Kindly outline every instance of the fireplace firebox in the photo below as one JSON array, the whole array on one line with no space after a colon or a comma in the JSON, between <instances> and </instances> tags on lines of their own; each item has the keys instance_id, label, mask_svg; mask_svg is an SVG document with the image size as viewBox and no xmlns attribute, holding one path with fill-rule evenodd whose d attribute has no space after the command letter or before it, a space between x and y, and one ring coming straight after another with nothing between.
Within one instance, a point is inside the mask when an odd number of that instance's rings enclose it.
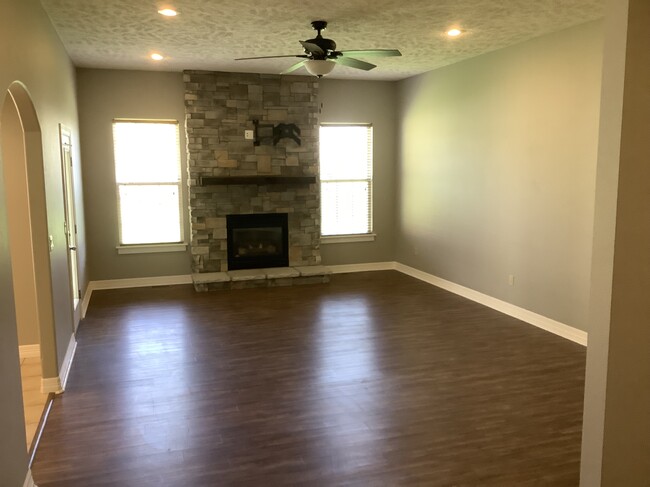
<instances>
[{"instance_id":1,"label":"fireplace firebox","mask_svg":"<svg viewBox=\"0 0 650 487\"><path fill-rule=\"evenodd\" d=\"M288 213L268 213L266 214L249 214L227 215L226 219L227 227L227 244L228 266L229 270L277 267L288 267Z\"/></svg>"}]
</instances>

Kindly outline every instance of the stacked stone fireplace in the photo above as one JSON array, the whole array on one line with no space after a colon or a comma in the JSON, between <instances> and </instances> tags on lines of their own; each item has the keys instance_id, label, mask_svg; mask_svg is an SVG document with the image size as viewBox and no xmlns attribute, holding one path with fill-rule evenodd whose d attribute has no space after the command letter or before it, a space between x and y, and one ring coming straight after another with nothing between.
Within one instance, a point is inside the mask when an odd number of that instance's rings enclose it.
<instances>
[{"instance_id":1,"label":"stacked stone fireplace","mask_svg":"<svg viewBox=\"0 0 650 487\"><path fill-rule=\"evenodd\" d=\"M320 210L318 176L318 124L317 79L304 77L195 71L186 71L184 75L190 202L192 267L194 273L224 272L230 270L228 262L228 218L233 215L287 214L287 261L290 266L320 265ZM255 130L254 119L267 128L279 124L295 124L300 131L301 144L290 138L283 138L275 145L272 139L246 140L245 130Z\"/></svg>"}]
</instances>

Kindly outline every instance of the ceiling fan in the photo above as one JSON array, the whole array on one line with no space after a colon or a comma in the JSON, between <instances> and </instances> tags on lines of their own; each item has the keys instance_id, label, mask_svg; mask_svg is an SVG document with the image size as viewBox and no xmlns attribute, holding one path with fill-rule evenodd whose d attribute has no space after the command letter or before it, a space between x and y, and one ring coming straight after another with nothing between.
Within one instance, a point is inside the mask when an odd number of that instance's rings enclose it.
<instances>
[{"instance_id":1,"label":"ceiling fan","mask_svg":"<svg viewBox=\"0 0 650 487\"><path fill-rule=\"evenodd\" d=\"M303 48L305 54L270 56L252 57L235 59L236 61L245 60L295 57L303 58L280 74L288 74L304 66L310 74L320 77L330 73L336 64L340 64L350 67L367 71L374 69L376 65L356 59L352 56L366 57L371 56L380 57L401 56L400 50L394 49L347 50L341 51L336 50L336 44L333 40L325 38L321 35L321 31L326 30L327 22L323 20L318 20L310 23L317 32L317 37L304 41L299 41Z\"/></svg>"}]
</instances>

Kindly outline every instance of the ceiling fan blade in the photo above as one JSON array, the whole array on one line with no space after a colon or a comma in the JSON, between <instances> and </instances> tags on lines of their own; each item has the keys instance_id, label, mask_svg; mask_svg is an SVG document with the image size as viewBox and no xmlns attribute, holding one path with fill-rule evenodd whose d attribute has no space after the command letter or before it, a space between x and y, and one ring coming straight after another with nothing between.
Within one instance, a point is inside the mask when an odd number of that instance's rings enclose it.
<instances>
[{"instance_id":1,"label":"ceiling fan blade","mask_svg":"<svg viewBox=\"0 0 650 487\"><path fill-rule=\"evenodd\" d=\"M242 60L268 59L279 58L288 58L292 57L303 58L308 58L308 56L303 54L299 55L286 55L272 56L250 57L233 59L237 61Z\"/></svg>"},{"instance_id":2,"label":"ceiling fan blade","mask_svg":"<svg viewBox=\"0 0 650 487\"><path fill-rule=\"evenodd\" d=\"M346 57L340 57L333 60L334 62L357 69L361 69L367 71L374 69L376 65L362 61L357 59Z\"/></svg>"},{"instance_id":3,"label":"ceiling fan blade","mask_svg":"<svg viewBox=\"0 0 650 487\"><path fill-rule=\"evenodd\" d=\"M325 53L321 47L316 44L304 41L299 41L305 50L310 53L315 54L324 55Z\"/></svg>"},{"instance_id":4,"label":"ceiling fan blade","mask_svg":"<svg viewBox=\"0 0 650 487\"><path fill-rule=\"evenodd\" d=\"M304 65L306 61L307 60L303 60L293 65L287 69L280 73L282 75L290 73L298 69Z\"/></svg>"},{"instance_id":5,"label":"ceiling fan blade","mask_svg":"<svg viewBox=\"0 0 650 487\"><path fill-rule=\"evenodd\" d=\"M340 51L343 56L347 56L370 57L383 57L400 56L402 55L400 51L396 49L370 49L368 50L348 50Z\"/></svg>"}]
</instances>

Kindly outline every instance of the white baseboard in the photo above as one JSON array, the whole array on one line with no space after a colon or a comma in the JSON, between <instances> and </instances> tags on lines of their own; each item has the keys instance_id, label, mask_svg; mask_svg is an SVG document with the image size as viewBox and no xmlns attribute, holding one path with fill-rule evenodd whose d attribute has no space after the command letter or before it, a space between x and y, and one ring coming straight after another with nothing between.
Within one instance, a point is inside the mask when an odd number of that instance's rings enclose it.
<instances>
[{"instance_id":1,"label":"white baseboard","mask_svg":"<svg viewBox=\"0 0 650 487\"><path fill-rule=\"evenodd\" d=\"M50 378L41 378L41 393L46 394L52 393L59 394L63 391L59 377L54 377Z\"/></svg>"},{"instance_id":2,"label":"white baseboard","mask_svg":"<svg viewBox=\"0 0 650 487\"><path fill-rule=\"evenodd\" d=\"M330 269L333 274L347 273L362 272L372 271L391 270L396 270L397 262L379 262L375 263L364 263L358 264L336 265L331 265L325 266Z\"/></svg>"},{"instance_id":3,"label":"white baseboard","mask_svg":"<svg viewBox=\"0 0 650 487\"><path fill-rule=\"evenodd\" d=\"M81 302L81 319L84 319L86 315L87 310L90 300L92 293L92 288L90 284L91 283L89 283L86 288L83 298Z\"/></svg>"},{"instance_id":4,"label":"white baseboard","mask_svg":"<svg viewBox=\"0 0 650 487\"><path fill-rule=\"evenodd\" d=\"M76 334L77 330L81 319L82 319L81 310L82 301L78 298L73 299L73 324L74 328L73 329Z\"/></svg>"},{"instance_id":5,"label":"white baseboard","mask_svg":"<svg viewBox=\"0 0 650 487\"><path fill-rule=\"evenodd\" d=\"M474 301L549 332L587 347L588 336L587 332L578 329L509 303L457 284L408 266L398 263L395 269L400 272Z\"/></svg>"},{"instance_id":6,"label":"white baseboard","mask_svg":"<svg viewBox=\"0 0 650 487\"><path fill-rule=\"evenodd\" d=\"M23 487L37 487L34 482L32 475L31 469L28 469L26 477L24 482Z\"/></svg>"},{"instance_id":7,"label":"white baseboard","mask_svg":"<svg viewBox=\"0 0 650 487\"><path fill-rule=\"evenodd\" d=\"M77 344L76 339L74 334L72 334L69 342L59 375L60 380L61 390L64 391L66 386L71 366L76 352Z\"/></svg>"},{"instance_id":8,"label":"white baseboard","mask_svg":"<svg viewBox=\"0 0 650 487\"><path fill-rule=\"evenodd\" d=\"M82 318L85 318L87 310L93 291L98 290L118 289L144 287L160 286L186 284L192 284L192 276L189 274L187 275L163 276L106 280L90 281L85 292L82 304Z\"/></svg>"},{"instance_id":9,"label":"white baseboard","mask_svg":"<svg viewBox=\"0 0 650 487\"><path fill-rule=\"evenodd\" d=\"M58 377L46 378L41 378L41 393L52 393L59 394L64 393L67 382L71 366L75 355L77 344L74 334L72 333Z\"/></svg>"},{"instance_id":10,"label":"white baseboard","mask_svg":"<svg viewBox=\"0 0 650 487\"><path fill-rule=\"evenodd\" d=\"M33 344L29 345L19 345L19 355L21 359L26 358L31 358L40 357L40 344Z\"/></svg>"},{"instance_id":11,"label":"white baseboard","mask_svg":"<svg viewBox=\"0 0 650 487\"><path fill-rule=\"evenodd\" d=\"M120 279L91 281L88 285L94 290L116 289L158 286L184 284L192 284L192 278L190 273L186 275L166 276Z\"/></svg>"}]
</instances>

